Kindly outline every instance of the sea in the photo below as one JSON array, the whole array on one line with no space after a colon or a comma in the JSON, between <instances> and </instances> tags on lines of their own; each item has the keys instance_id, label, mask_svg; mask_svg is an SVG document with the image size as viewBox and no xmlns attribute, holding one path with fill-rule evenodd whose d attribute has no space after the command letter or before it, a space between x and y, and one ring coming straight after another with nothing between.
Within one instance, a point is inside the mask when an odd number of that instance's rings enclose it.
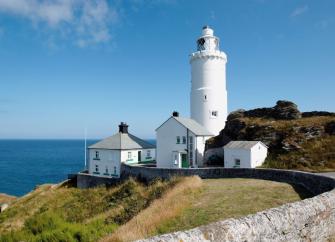
<instances>
[{"instance_id":1,"label":"sea","mask_svg":"<svg viewBox=\"0 0 335 242\"><path fill-rule=\"evenodd\" d=\"M29 192L39 185L49 183L58 183L67 179L67 174L79 172L84 169L85 164L84 160L85 154L85 145L84 140L52 140L0 140L0 193L4 193L16 196L21 196ZM87 140L87 144L88 146L98 141L99 140ZM148 142L155 143L155 140L147 140Z\"/></svg>"}]
</instances>

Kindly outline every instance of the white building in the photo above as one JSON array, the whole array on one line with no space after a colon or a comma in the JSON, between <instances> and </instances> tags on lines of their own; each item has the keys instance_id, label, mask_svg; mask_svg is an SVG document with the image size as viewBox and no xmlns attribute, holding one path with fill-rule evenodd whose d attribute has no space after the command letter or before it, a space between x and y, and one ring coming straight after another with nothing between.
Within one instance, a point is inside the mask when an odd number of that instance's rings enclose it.
<instances>
[{"instance_id":1,"label":"white building","mask_svg":"<svg viewBox=\"0 0 335 242\"><path fill-rule=\"evenodd\" d=\"M197 51L190 55L191 73L191 118L193 119L203 126L215 135L218 135L220 131L224 128L227 116L227 102L226 79L226 66L227 58L226 54L219 49L219 38L213 35L214 31L206 25L202 31L202 35L197 41Z\"/></svg>"},{"instance_id":2,"label":"white building","mask_svg":"<svg viewBox=\"0 0 335 242\"><path fill-rule=\"evenodd\" d=\"M260 141L231 141L226 145L224 147L224 168L254 168L262 165L267 157L267 151L268 147Z\"/></svg>"},{"instance_id":3,"label":"white building","mask_svg":"<svg viewBox=\"0 0 335 242\"><path fill-rule=\"evenodd\" d=\"M213 136L207 129L192 119L179 117L179 113L174 112L172 116L156 129L157 147L157 167L164 168L185 168L202 166L203 155L205 147L205 143L207 139Z\"/></svg>"},{"instance_id":4,"label":"white building","mask_svg":"<svg viewBox=\"0 0 335 242\"><path fill-rule=\"evenodd\" d=\"M119 126L119 132L114 135L88 147L88 168L89 174L104 176L119 177L120 175L121 162L129 164L140 163L153 162L155 159L155 146L133 135L128 133L128 125L122 122Z\"/></svg>"}]
</instances>

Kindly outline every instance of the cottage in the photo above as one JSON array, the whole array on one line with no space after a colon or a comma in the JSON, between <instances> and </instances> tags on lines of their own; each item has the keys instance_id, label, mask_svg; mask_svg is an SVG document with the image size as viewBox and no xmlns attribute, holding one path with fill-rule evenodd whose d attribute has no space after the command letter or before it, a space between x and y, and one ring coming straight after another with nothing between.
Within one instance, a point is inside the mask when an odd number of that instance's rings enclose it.
<instances>
[{"instance_id":1,"label":"cottage","mask_svg":"<svg viewBox=\"0 0 335 242\"><path fill-rule=\"evenodd\" d=\"M172 116L156 129L157 147L157 167L166 168L179 168L198 167L204 165L202 163L206 140L213 136L208 130L194 120L189 118L179 117L178 112L174 112Z\"/></svg>"},{"instance_id":2,"label":"cottage","mask_svg":"<svg viewBox=\"0 0 335 242\"><path fill-rule=\"evenodd\" d=\"M155 146L129 133L128 132L128 125L122 122L119 126L119 132L114 135L88 147L88 168L89 174L104 176L116 177L120 177L121 163L133 164L142 163L146 163L155 161Z\"/></svg>"},{"instance_id":3,"label":"cottage","mask_svg":"<svg viewBox=\"0 0 335 242\"><path fill-rule=\"evenodd\" d=\"M267 157L267 151L268 147L260 141L231 141L226 145L224 147L224 167L229 168L254 168L262 165Z\"/></svg>"}]
</instances>

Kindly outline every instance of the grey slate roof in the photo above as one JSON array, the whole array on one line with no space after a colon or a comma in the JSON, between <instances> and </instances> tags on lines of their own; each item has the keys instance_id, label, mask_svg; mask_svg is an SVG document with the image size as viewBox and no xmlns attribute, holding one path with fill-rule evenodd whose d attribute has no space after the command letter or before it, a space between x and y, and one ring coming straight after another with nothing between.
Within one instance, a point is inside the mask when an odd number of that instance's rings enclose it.
<instances>
[{"instance_id":1,"label":"grey slate roof","mask_svg":"<svg viewBox=\"0 0 335 242\"><path fill-rule=\"evenodd\" d=\"M128 133L123 133L119 132L114 135L100 141L88 147L90 149L108 149L119 150L123 149L127 150L132 149L150 149L155 148L155 145L149 143L135 136Z\"/></svg>"},{"instance_id":2,"label":"grey slate roof","mask_svg":"<svg viewBox=\"0 0 335 242\"><path fill-rule=\"evenodd\" d=\"M215 135L210 132L204 127L200 124L194 120L190 118L178 117L172 117L193 133L198 136L213 136Z\"/></svg>"},{"instance_id":3,"label":"grey slate roof","mask_svg":"<svg viewBox=\"0 0 335 242\"><path fill-rule=\"evenodd\" d=\"M260 141L230 141L229 143L224 146L224 148L239 149L250 149L257 144L260 143L264 146L267 147L265 144Z\"/></svg>"}]
</instances>

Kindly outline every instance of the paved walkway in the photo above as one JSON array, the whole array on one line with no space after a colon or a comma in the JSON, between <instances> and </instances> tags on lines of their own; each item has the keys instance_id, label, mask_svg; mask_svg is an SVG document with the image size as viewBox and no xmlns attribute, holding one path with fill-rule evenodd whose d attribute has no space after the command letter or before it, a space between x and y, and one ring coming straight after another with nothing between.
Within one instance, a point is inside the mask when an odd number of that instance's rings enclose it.
<instances>
[{"instance_id":1,"label":"paved walkway","mask_svg":"<svg viewBox=\"0 0 335 242\"><path fill-rule=\"evenodd\" d=\"M330 177L335 178L335 172L327 172L325 173L317 173L320 175L326 176Z\"/></svg>"}]
</instances>

